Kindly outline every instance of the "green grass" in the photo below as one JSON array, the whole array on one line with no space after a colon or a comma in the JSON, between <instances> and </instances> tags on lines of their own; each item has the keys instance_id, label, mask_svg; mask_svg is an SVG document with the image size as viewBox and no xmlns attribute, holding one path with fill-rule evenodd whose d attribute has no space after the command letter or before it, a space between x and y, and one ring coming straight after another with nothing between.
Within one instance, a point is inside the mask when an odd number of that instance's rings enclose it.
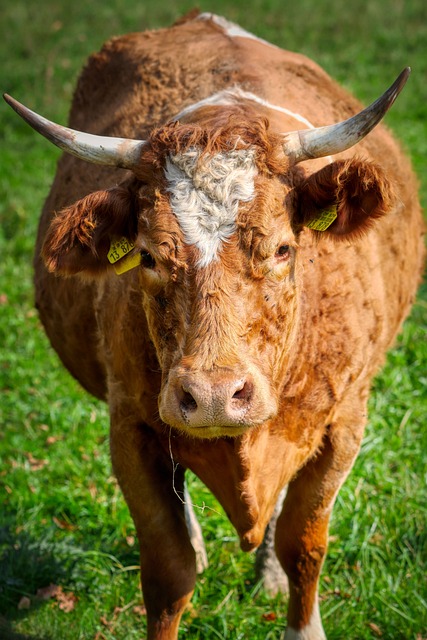
<instances>
[{"instance_id":1,"label":"green grass","mask_svg":"<svg viewBox=\"0 0 427 640\"><path fill-rule=\"evenodd\" d=\"M108 450L108 416L105 408L84 393L63 369L47 343L33 308L31 264L38 214L53 177L59 153L32 132L4 105L0 105L0 394L0 638L20 640L133 639L143 636L144 616L136 606L141 604L135 530L111 471ZM332 521L330 547L322 578L322 612L328 639L427 639L426 523L427 311L427 290L425 286L397 344L376 382L370 405L370 421L360 456L337 501ZM427 203L426 159L427 155L427 14L424 0L330 2L262 0L208 3L202 0L200 8L223 14L265 38L287 48L306 53L366 103L374 99L408 63L414 70L408 85L386 120L404 143L420 177L422 202ZM118 0L81 2L18 0L1 6L0 88L53 119L65 122L75 80L88 54L100 47L105 38L128 31L166 26L191 7L192 3ZM184 615L181 637L204 640L278 639L285 626L285 607L280 598L269 599L253 581L253 558L240 552L236 535L207 490L191 478L193 501L207 507L200 511L211 568L199 580L190 610ZM61 610L58 599L36 599L37 590L53 583L79 598L73 612ZM28 598L29 609L18 609L24 595Z\"/></svg>"}]
</instances>

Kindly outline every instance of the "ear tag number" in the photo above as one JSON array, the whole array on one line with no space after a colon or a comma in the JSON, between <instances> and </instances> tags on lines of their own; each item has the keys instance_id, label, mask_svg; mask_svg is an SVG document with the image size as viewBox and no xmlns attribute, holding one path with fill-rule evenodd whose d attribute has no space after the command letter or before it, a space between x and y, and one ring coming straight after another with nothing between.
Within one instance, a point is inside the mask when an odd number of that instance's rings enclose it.
<instances>
[{"instance_id":1,"label":"ear tag number","mask_svg":"<svg viewBox=\"0 0 427 640\"><path fill-rule=\"evenodd\" d=\"M130 240L125 237L118 238L114 237L111 241L110 247L107 256L110 263L114 265L115 272L120 275L137 266L141 263L141 257L139 253L128 256L128 255L135 246Z\"/></svg>"},{"instance_id":2,"label":"ear tag number","mask_svg":"<svg viewBox=\"0 0 427 640\"><path fill-rule=\"evenodd\" d=\"M320 211L317 218L315 218L306 224L305 226L311 229L318 231L324 231L336 220L337 216L337 209L336 205L335 205L327 209Z\"/></svg>"},{"instance_id":3,"label":"ear tag number","mask_svg":"<svg viewBox=\"0 0 427 640\"><path fill-rule=\"evenodd\" d=\"M111 264L113 264L125 256L133 249L135 245L125 237L117 238L119 237L113 237L111 241L110 247L108 253L108 259Z\"/></svg>"}]
</instances>

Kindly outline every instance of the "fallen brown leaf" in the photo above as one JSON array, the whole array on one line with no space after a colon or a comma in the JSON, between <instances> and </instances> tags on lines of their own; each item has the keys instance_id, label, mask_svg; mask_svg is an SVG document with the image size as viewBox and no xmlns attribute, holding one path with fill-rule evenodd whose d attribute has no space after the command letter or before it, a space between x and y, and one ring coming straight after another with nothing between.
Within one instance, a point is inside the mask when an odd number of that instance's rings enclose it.
<instances>
[{"instance_id":1,"label":"fallen brown leaf","mask_svg":"<svg viewBox=\"0 0 427 640\"><path fill-rule=\"evenodd\" d=\"M114 622L107 619L106 616L101 616L100 620L101 624L109 630L112 630L114 626Z\"/></svg>"},{"instance_id":2,"label":"fallen brown leaf","mask_svg":"<svg viewBox=\"0 0 427 640\"><path fill-rule=\"evenodd\" d=\"M381 637L383 634L382 630L379 627L379 626L372 622L371 622L369 623L368 624L369 627L374 633L376 636Z\"/></svg>"},{"instance_id":3,"label":"fallen brown leaf","mask_svg":"<svg viewBox=\"0 0 427 640\"><path fill-rule=\"evenodd\" d=\"M17 606L18 609L21 610L26 610L30 608L31 606L31 599L26 596L22 596Z\"/></svg>"},{"instance_id":4,"label":"fallen brown leaf","mask_svg":"<svg viewBox=\"0 0 427 640\"><path fill-rule=\"evenodd\" d=\"M32 471L37 471L42 469L47 465L49 461L46 459L39 459L35 458L31 452L26 452L25 455L30 465Z\"/></svg>"},{"instance_id":5,"label":"fallen brown leaf","mask_svg":"<svg viewBox=\"0 0 427 640\"><path fill-rule=\"evenodd\" d=\"M90 481L88 485L88 487L89 493L92 499L95 499L98 493L98 489L96 484L92 481Z\"/></svg>"},{"instance_id":6,"label":"fallen brown leaf","mask_svg":"<svg viewBox=\"0 0 427 640\"><path fill-rule=\"evenodd\" d=\"M62 519L60 519L53 515L52 519L55 524L61 529L71 531L77 530L77 526L70 523Z\"/></svg>"},{"instance_id":7,"label":"fallen brown leaf","mask_svg":"<svg viewBox=\"0 0 427 640\"><path fill-rule=\"evenodd\" d=\"M277 615L273 612L268 612L270 613L266 613L262 614L262 619L266 621L274 621L277 619Z\"/></svg>"},{"instance_id":8,"label":"fallen brown leaf","mask_svg":"<svg viewBox=\"0 0 427 640\"><path fill-rule=\"evenodd\" d=\"M56 599L58 603L59 609L67 613L73 611L78 601L77 596L72 592L63 592L62 587L58 587L58 591L56 595Z\"/></svg>"},{"instance_id":9,"label":"fallen brown leaf","mask_svg":"<svg viewBox=\"0 0 427 640\"><path fill-rule=\"evenodd\" d=\"M144 604L140 605L137 605L133 607L132 612L136 615L141 616L145 616L147 613L146 609Z\"/></svg>"},{"instance_id":10,"label":"fallen brown leaf","mask_svg":"<svg viewBox=\"0 0 427 640\"><path fill-rule=\"evenodd\" d=\"M37 589L36 597L42 600L47 600L56 597L57 594L60 589L61 588L57 585L51 583L49 586L42 588Z\"/></svg>"}]
</instances>

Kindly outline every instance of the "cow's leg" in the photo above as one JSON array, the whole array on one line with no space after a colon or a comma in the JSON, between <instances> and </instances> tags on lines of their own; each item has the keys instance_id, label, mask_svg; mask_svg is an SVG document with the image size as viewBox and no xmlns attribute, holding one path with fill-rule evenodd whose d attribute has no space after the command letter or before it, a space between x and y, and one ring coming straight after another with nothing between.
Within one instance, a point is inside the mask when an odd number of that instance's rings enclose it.
<instances>
[{"instance_id":1,"label":"cow's leg","mask_svg":"<svg viewBox=\"0 0 427 640\"><path fill-rule=\"evenodd\" d=\"M282 512L278 519L276 530L276 552L289 580L288 626L284 636L285 640L326 640L321 621L318 600L318 579L327 547L328 526L330 514L337 494L349 471L358 452L363 431L361 426L351 429L335 423L329 427L320 453L310 460L289 485Z\"/></svg>"},{"instance_id":2,"label":"cow's leg","mask_svg":"<svg viewBox=\"0 0 427 640\"><path fill-rule=\"evenodd\" d=\"M274 596L280 593L288 593L288 579L277 557L275 549L275 537L277 520L281 512L286 494L286 488L282 490L276 503L274 511L266 530L262 543L256 552L255 569L255 573L257 581L262 581L264 589L270 596Z\"/></svg>"},{"instance_id":3,"label":"cow's leg","mask_svg":"<svg viewBox=\"0 0 427 640\"><path fill-rule=\"evenodd\" d=\"M147 640L176 640L181 615L192 594L196 578L196 564L195 553L190 541L185 519L184 506L184 473L182 468L174 469L173 463L159 446L154 436L140 426L123 419L119 421L113 417L110 437L113 468L128 505L136 527L140 548L141 580L143 595L147 613Z\"/></svg>"},{"instance_id":4,"label":"cow's leg","mask_svg":"<svg viewBox=\"0 0 427 640\"><path fill-rule=\"evenodd\" d=\"M185 513L185 518L190 537L191 542L196 554L196 568L198 575L208 568L208 559L200 524L196 516L189 492L186 483L184 487Z\"/></svg>"}]
</instances>

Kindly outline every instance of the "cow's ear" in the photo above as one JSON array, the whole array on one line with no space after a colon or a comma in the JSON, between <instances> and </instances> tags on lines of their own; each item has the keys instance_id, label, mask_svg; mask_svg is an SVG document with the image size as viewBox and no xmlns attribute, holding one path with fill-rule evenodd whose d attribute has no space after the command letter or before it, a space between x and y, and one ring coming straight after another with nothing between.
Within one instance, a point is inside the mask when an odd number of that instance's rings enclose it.
<instances>
[{"instance_id":1,"label":"cow's ear","mask_svg":"<svg viewBox=\"0 0 427 640\"><path fill-rule=\"evenodd\" d=\"M137 218L134 193L129 188L117 187L112 189L94 192L62 210L53 218L45 238L42 250L42 257L49 271L62 275L69 275L80 273L95 276L103 272L111 266L107 257L113 238L126 238L132 242L136 238Z\"/></svg>"},{"instance_id":2,"label":"cow's ear","mask_svg":"<svg viewBox=\"0 0 427 640\"><path fill-rule=\"evenodd\" d=\"M370 162L354 159L333 162L305 179L297 189L298 195L298 207L295 227L306 226L319 235L326 234L337 239L343 238L347 239L364 234L376 220L388 212L394 201L394 193L391 185L379 168Z\"/></svg>"}]
</instances>

